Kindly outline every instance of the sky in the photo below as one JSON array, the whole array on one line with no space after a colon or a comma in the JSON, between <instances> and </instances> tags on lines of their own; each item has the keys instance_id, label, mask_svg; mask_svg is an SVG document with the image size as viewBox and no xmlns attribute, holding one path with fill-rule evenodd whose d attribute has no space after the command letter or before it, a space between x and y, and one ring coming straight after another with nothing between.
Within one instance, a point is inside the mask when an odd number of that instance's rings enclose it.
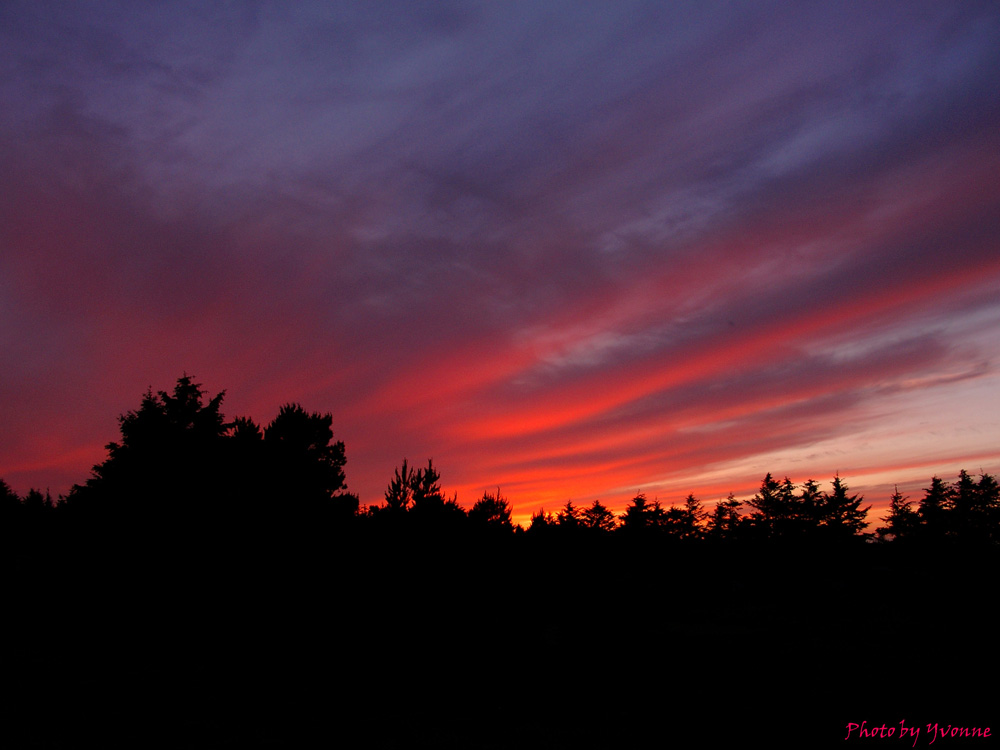
<instances>
[{"instance_id":1,"label":"sky","mask_svg":"<svg viewBox=\"0 0 1000 750\"><path fill-rule=\"evenodd\" d=\"M669 505L691 492L709 505L730 493L752 495L765 473L828 482L837 473L880 512L896 483L916 500L932 476L1000 471L1000 7L992 2L378 2L7 2L0 13L0 473L17 492L47 487L55 496L84 481L147 388L167 391L186 372L211 395L226 390L223 413L268 423L288 401L333 416L334 435L345 443L347 484L366 503L379 503L396 465L435 460L445 491L467 506L498 486L523 522L535 510L598 499L619 512L638 491Z\"/></svg>"}]
</instances>

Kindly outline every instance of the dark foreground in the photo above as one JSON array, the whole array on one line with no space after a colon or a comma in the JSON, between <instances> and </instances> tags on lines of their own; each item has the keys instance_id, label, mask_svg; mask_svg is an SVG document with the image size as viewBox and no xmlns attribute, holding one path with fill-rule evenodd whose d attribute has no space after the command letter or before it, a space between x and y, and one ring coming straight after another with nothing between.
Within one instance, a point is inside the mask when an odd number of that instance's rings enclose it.
<instances>
[{"instance_id":1,"label":"dark foreground","mask_svg":"<svg viewBox=\"0 0 1000 750\"><path fill-rule=\"evenodd\" d=\"M20 748L248 748L318 747L407 748L610 747L930 747L927 725L1000 728L997 685L996 553L861 546L848 549L642 547L620 539L534 545L526 538L285 537L231 539L76 537L39 543L37 555L22 551L5 559L6 622L4 746ZM892 738L846 737L849 723L898 728ZM992 738L938 738L933 747L996 747ZM900 722L922 729L915 741L898 737Z\"/></svg>"}]
</instances>

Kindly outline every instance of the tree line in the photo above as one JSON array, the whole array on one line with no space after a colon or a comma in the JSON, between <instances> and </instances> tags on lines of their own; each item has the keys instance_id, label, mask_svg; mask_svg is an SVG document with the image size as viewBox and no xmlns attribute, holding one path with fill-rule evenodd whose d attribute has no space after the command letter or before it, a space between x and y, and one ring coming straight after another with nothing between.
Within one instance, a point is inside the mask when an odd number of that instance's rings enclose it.
<instances>
[{"instance_id":1,"label":"tree line","mask_svg":"<svg viewBox=\"0 0 1000 750\"><path fill-rule=\"evenodd\" d=\"M723 745L743 741L762 716L774 716L800 745L802 736L843 742L844 706L857 704L859 674L889 714L929 718L956 704L974 721L990 715L995 701L976 678L995 669L995 651L981 635L997 628L988 595L997 573L997 482L989 475L934 481L919 500L895 494L887 516L875 532L866 525L870 508L838 475L829 490L767 475L752 498L706 506L692 495L669 508L639 492L618 515L600 501L535 514L525 528L512 522L510 501L495 487L467 508L445 493L435 462L396 467L380 502L363 506L347 486L345 447L334 437L332 416L286 403L269 424L222 416L223 393L210 397L186 375L168 392L147 391L137 408L120 416L119 435L87 480L57 500L34 488L22 497L0 480L0 566L7 582L9 683L17 686L5 732L16 746L58 748L100 743L102 747L299 746L321 737L363 747L629 747L673 740L683 746L704 744L706 727L729 726ZM871 670L858 655L868 642L887 668ZM923 659L931 643L947 644L948 659ZM938 542L943 554L926 554Z\"/></svg>"},{"instance_id":2,"label":"tree line","mask_svg":"<svg viewBox=\"0 0 1000 750\"><path fill-rule=\"evenodd\" d=\"M107 458L93 468L91 476L58 499L33 488L21 498L0 478L0 500L5 526L31 527L56 517L107 528L135 523L171 530L196 524L209 529L258 523L281 526L324 521L337 527L455 533L463 529L541 538L606 535L690 543L696 541L814 541L836 543L941 543L951 541L994 544L1000 539L1000 486L991 474L973 477L963 470L952 484L935 476L916 502L895 490L887 514L873 531L867 531L870 506L837 475L826 492L811 478L800 485L766 474L753 498L741 502L731 494L709 510L692 494L682 504L667 507L639 492L618 516L599 500L584 508L569 501L555 513L538 510L526 529L512 522L512 505L499 489L485 492L468 510L442 490L441 477L432 460L415 469L405 458L389 481L382 503L362 506L357 496L347 490L345 444L334 439L331 414L310 413L297 404L285 404L270 423L263 427L243 416L227 423L220 409L225 391L210 398L192 378L184 374L171 392L147 390L138 408L119 416L120 440L106 444Z\"/></svg>"}]
</instances>

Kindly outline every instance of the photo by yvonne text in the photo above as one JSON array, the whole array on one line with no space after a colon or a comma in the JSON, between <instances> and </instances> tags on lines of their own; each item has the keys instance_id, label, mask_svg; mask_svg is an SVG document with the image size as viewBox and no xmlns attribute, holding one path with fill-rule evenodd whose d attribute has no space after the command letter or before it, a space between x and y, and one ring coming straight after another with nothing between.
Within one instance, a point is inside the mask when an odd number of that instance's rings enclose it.
<instances>
[{"instance_id":1,"label":"photo by yvonne text","mask_svg":"<svg viewBox=\"0 0 1000 750\"><path fill-rule=\"evenodd\" d=\"M879 726L868 727L865 720L861 724L851 723L846 724L847 734L845 740L864 738L875 738L912 739L914 748L922 734L927 745L931 745L939 739L950 738L991 737L991 731L989 727L964 727L928 723L923 731L919 725L907 725L905 720L901 720L898 726L883 724Z\"/></svg>"}]
</instances>

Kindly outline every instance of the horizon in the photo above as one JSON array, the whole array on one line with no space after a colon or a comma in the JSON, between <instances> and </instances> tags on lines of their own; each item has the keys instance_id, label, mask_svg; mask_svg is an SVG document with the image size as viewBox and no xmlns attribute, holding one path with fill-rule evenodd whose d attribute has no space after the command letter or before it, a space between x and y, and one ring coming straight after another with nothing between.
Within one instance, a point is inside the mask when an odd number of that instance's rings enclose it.
<instances>
[{"instance_id":1,"label":"horizon","mask_svg":"<svg viewBox=\"0 0 1000 750\"><path fill-rule=\"evenodd\" d=\"M563 3L353 5L320 3L143 7L110 1L54 5L12 1L0 7L0 159L8 199L0 204L0 329L5 357L0 373L0 477L22 496L32 486L60 496L84 481L118 434L116 418L187 372L212 396L225 389L224 415L268 422L285 402L333 415L334 438L345 442L347 486L365 504L378 504L396 466L435 460L445 492L467 506L498 486L523 524L533 512L600 500L617 514L638 491L669 505L692 493L708 507L729 495L752 497L765 473L828 486L836 473L865 498L874 529L895 486L915 500L934 476L1000 474L1000 78L1000 9L991 3L885 3L875 8Z\"/></svg>"},{"instance_id":2,"label":"horizon","mask_svg":"<svg viewBox=\"0 0 1000 750\"><path fill-rule=\"evenodd\" d=\"M458 496L458 490L443 489L445 497L457 497L458 503L467 510L486 492L511 501L513 523L527 529L533 515L540 511L555 515L569 502L581 510L599 501L619 518L628 504L639 494L647 495L642 487L627 496L616 499L594 496L580 500L568 497L563 500L555 500L553 505L542 505L532 507L530 502L517 503L504 492L502 487L496 486L476 493L471 499ZM885 493L885 498L872 499L864 490L870 491L871 485L856 486L838 470L833 473L842 479L851 493L860 495L869 508L866 514L867 524L866 533L871 533L882 521L882 515L888 511L889 497L895 491L916 503L927 488L922 485L931 483L932 477L940 478L950 484L964 469L973 477L988 475L996 477L995 473L984 471L969 471L963 467L951 476L938 472L924 480L915 480L906 485L895 482L875 486L876 490ZM743 488L739 493L728 489L723 495L705 496L692 491L677 490L662 498L658 495L647 496L649 502L659 502L665 509L677 505L683 507L685 498L692 494L708 510L731 495L746 506L748 500L756 495L764 476L762 475L758 480L748 479L752 486ZM779 480L790 479L798 491L806 481L815 481L820 491L829 492L834 478L823 480L813 476L794 478L785 473L766 471L764 475L770 475ZM384 506L384 497L380 496L371 500L359 497L362 510L369 506ZM406 460L412 468L418 468L422 463ZM58 493L52 499L61 501L67 493ZM205 403L214 395L203 390ZM50 488L33 487L29 489L50 492ZM74 485L83 485L87 480L82 480ZM267 421L258 423L263 429ZM742 513L746 514L749 510L744 506ZM731 477L733 472L721 472ZM121 435L117 435L116 442L121 441ZM26 490L18 493L23 498ZM17 492L18 488L11 485L12 490ZM911 464L910 469L916 468L917 464ZM352 492L348 483L346 491ZM105 451L104 460L109 455ZM883 476L881 472L874 476Z\"/></svg>"}]
</instances>

